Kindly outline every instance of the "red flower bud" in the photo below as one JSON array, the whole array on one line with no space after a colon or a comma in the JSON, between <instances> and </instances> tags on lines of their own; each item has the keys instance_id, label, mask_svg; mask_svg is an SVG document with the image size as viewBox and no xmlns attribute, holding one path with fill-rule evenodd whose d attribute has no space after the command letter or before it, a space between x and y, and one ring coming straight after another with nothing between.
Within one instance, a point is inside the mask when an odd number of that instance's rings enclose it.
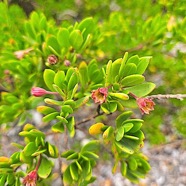
<instances>
[{"instance_id":1,"label":"red flower bud","mask_svg":"<svg viewBox=\"0 0 186 186\"><path fill-rule=\"evenodd\" d=\"M107 101L106 100L106 99L108 95L108 89L106 88L98 88L97 90L93 90L92 92L92 96L91 96L95 103L97 103L101 104Z\"/></svg>"},{"instance_id":2,"label":"red flower bud","mask_svg":"<svg viewBox=\"0 0 186 186\"><path fill-rule=\"evenodd\" d=\"M145 114L149 114L150 111L154 110L154 107L155 103L149 98L136 98L137 103L143 115L145 112Z\"/></svg>"},{"instance_id":3,"label":"red flower bud","mask_svg":"<svg viewBox=\"0 0 186 186\"><path fill-rule=\"evenodd\" d=\"M23 183L25 186L36 186L37 178L37 170L34 170L32 171L24 178Z\"/></svg>"},{"instance_id":4,"label":"red flower bud","mask_svg":"<svg viewBox=\"0 0 186 186\"><path fill-rule=\"evenodd\" d=\"M31 94L36 97L40 97L45 95L48 94L59 94L56 92L51 92L39 87L33 87L31 90Z\"/></svg>"},{"instance_id":5,"label":"red flower bud","mask_svg":"<svg viewBox=\"0 0 186 186\"><path fill-rule=\"evenodd\" d=\"M53 55L49 55L47 59L47 60L50 65L54 65L57 64L58 60L58 57L52 54Z\"/></svg>"}]
</instances>

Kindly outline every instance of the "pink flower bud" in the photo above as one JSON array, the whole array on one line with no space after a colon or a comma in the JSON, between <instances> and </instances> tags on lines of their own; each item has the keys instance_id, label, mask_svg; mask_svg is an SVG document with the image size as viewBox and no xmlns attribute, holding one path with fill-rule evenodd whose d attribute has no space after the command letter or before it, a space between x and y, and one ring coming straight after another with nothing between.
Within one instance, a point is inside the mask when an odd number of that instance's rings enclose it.
<instances>
[{"instance_id":1,"label":"pink flower bud","mask_svg":"<svg viewBox=\"0 0 186 186\"><path fill-rule=\"evenodd\" d=\"M24 178L23 183L25 186L36 186L37 178L37 170L34 170L32 171Z\"/></svg>"},{"instance_id":2,"label":"pink flower bud","mask_svg":"<svg viewBox=\"0 0 186 186\"><path fill-rule=\"evenodd\" d=\"M45 95L48 94L59 94L56 92L51 92L39 87L33 87L31 90L31 94L36 97L40 97Z\"/></svg>"},{"instance_id":3,"label":"pink flower bud","mask_svg":"<svg viewBox=\"0 0 186 186\"><path fill-rule=\"evenodd\" d=\"M140 109L143 115L145 112L145 114L149 114L150 111L154 110L154 107L155 103L149 98L136 98L136 99L138 106Z\"/></svg>"},{"instance_id":4,"label":"pink flower bud","mask_svg":"<svg viewBox=\"0 0 186 186\"><path fill-rule=\"evenodd\" d=\"M14 52L15 57L20 60L27 54L34 49L31 48L27 48L29 49L21 50Z\"/></svg>"},{"instance_id":5,"label":"pink flower bud","mask_svg":"<svg viewBox=\"0 0 186 186\"><path fill-rule=\"evenodd\" d=\"M91 96L95 103L97 103L101 104L107 101L106 100L106 99L108 95L108 89L106 88L98 88L97 90L93 90L92 92L92 96Z\"/></svg>"},{"instance_id":6,"label":"pink flower bud","mask_svg":"<svg viewBox=\"0 0 186 186\"><path fill-rule=\"evenodd\" d=\"M48 56L47 60L50 65L54 65L58 63L58 57L52 54Z\"/></svg>"},{"instance_id":7,"label":"pink flower bud","mask_svg":"<svg viewBox=\"0 0 186 186\"><path fill-rule=\"evenodd\" d=\"M71 62L69 60L65 60L64 63L64 65L68 67L69 65L70 67Z\"/></svg>"}]
</instances>

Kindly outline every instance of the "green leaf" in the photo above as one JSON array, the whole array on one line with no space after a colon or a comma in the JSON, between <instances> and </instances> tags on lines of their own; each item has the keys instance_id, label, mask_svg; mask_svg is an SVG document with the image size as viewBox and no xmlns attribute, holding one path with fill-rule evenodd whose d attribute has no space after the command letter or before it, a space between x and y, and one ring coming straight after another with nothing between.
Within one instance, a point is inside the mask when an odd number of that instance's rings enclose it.
<instances>
[{"instance_id":1,"label":"green leaf","mask_svg":"<svg viewBox=\"0 0 186 186\"><path fill-rule=\"evenodd\" d=\"M56 123L51 127L53 128L51 128L53 132L58 132L63 133L64 131L64 127L63 122L60 121Z\"/></svg>"},{"instance_id":2,"label":"green leaf","mask_svg":"<svg viewBox=\"0 0 186 186\"><path fill-rule=\"evenodd\" d=\"M140 141L143 141L145 138L144 133L140 130L139 130L136 132L131 134L137 137L137 139L138 137Z\"/></svg>"},{"instance_id":3,"label":"green leaf","mask_svg":"<svg viewBox=\"0 0 186 186\"><path fill-rule=\"evenodd\" d=\"M27 137L33 139L31 138L42 137L44 140L45 136L44 133L43 133L40 131L36 129L33 129L29 131L23 131L18 134L21 136Z\"/></svg>"},{"instance_id":4,"label":"green leaf","mask_svg":"<svg viewBox=\"0 0 186 186\"><path fill-rule=\"evenodd\" d=\"M69 121L65 118L61 116L59 116L55 117L63 123L67 124L68 122Z\"/></svg>"},{"instance_id":5,"label":"green leaf","mask_svg":"<svg viewBox=\"0 0 186 186\"><path fill-rule=\"evenodd\" d=\"M43 15L40 20L39 25L40 30L47 30L48 29L47 20L45 16Z\"/></svg>"},{"instance_id":6,"label":"green leaf","mask_svg":"<svg viewBox=\"0 0 186 186\"><path fill-rule=\"evenodd\" d=\"M87 65L84 61L80 63L79 68L80 81L82 85L83 88L85 88L85 86L89 79L88 78L88 69Z\"/></svg>"},{"instance_id":7,"label":"green leaf","mask_svg":"<svg viewBox=\"0 0 186 186\"><path fill-rule=\"evenodd\" d=\"M88 34L87 38L85 39L83 44L82 44L80 52L82 52L89 46L91 42L93 37L92 36L91 34Z\"/></svg>"},{"instance_id":8,"label":"green leaf","mask_svg":"<svg viewBox=\"0 0 186 186\"><path fill-rule=\"evenodd\" d=\"M106 68L106 72L105 81L105 85L106 87L110 85L111 84L113 79L112 70L112 61L111 60L107 63Z\"/></svg>"},{"instance_id":9,"label":"green leaf","mask_svg":"<svg viewBox=\"0 0 186 186\"><path fill-rule=\"evenodd\" d=\"M58 113L60 112L54 112L52 113L51 113L47 115L42 118L43 122L48 122L57 118L55 117L60 114Z\"/></svg>"},{"instance_id":10,"label":"green leaf","mask_svg":"<svg viewBox=\"0 0 186 186\"><path fill-rule=\"evenodd\" d=\"M129 170L131 169L127 169L127 171L126 178L127 178L132 182L136 183L136 185L139 181L139 178L135 175L133 173L134 171Z\"/></svg>"},{"instance_id":11,"label":"green leaf","mask_svg":"<svg viewBox=\"0 0 186 186\"><path fill-rule=\"evenodd\" d=\"M53 50L50 52L54 52L53 49L54 51L55 49L55 54L59 55L60 53L60 47L58 42L56 38L57 37L51 36L47 39L47 41L46 42L50 50L52 47Z\"/></svg>"},{"instance_id":12,"label":"green leaf","mask_svg":"<svg viewBox=\"0 0 186 186\"><path fill-rule=\"evenodd\" d=\"M63 174L63 181L68 184L70 184L74 181L73 180L71 176L70 170L70 166L68 166Z\"/></svg>"},{"instance_id":13,"label":"green leaf","mask_svg":"<svg viewBox=\"0 0 186 186\"><path fill-rule=\"evenodd\" d=\"M116 124L117 128L121 126L122 126L123 122L129 118L132 114L134 112L130 111L126 111L124 112L117 117L116 120Z\"/></svg>"},{"instance_id":14,"label":"green leaf","mask_svg":"<svg viewBox=\"0 0 186 186\"><path fill-rule=\"evenodd\" d=\"M79 176L78 175L78 168L76 163L74 162L69 165L70 169L70 173L73 180L77 181Z\"/></svg>"},{"instance_id":15,"label":"green leaf","mask_svg":"<svg viewBox=\"0 0 186 186\"><path fill-rule=\"evenodd\" d=\"M38 24L40 20L41 16L42 15L40 15L36 12L32 12L30 16L30 23L36 28L38 28L39 25Z\"/></svg>"},{"instance_id":16,"label":"green leaf","mask_svg":"<svg viewBox=\"0 0 186 186\"><path fill-rule=\"evenodd\" d=\"M74 117L69 117L71 118L67 118L68 123L66 125L69 132L70 133L70 137L73 137L75 134L75 127L74 129L75 125L75 121Z\"/></svg>"},{"instance_id":17,"label":"green leaf","mask_svg":"<svg viewBox=\"0 0 186 186\"><path fill-rule=\"evenodd\" d=\"M155 86L155 84L150 82L145 82L145 83L131 87L125 88L125 90L129 91L127 92L132 92L134 94L139 97L142 97L147 95L154 90Z\"/></svg>"},{"instance_id":18,"label":"green leaf","mask_svg":"<svg viewBox=\"0 0 186 186\"><path fill-rule=\"evenodd\" d=\"M150 169L150 165L142 156L140 159L141 168L142 166L146 171L147 173Z\"/></svg>"},{"instance_id":19,"label":"green leaf","mask_svg":"<svg viewBox=\"0 0 186 186\"><path fill-rule=\"evenodd\" d=\"M124 137L130 139L135 140L139 140L139 138L138 137L125 134Z\"/></svg>"},{"instance_id":20,"label":"green leaf","mask_svg":"<svg viewBox=\"0 0 186 186\"><path fill-rule=\"evenodd\" d=\"M70 46L69 35L70 35L68 29L64 28L60 28L57 34L57 39L60 46L66 48L67 50Z\"/></svg>"},{"instance_id":21,"label":"green leaf","mask_svg":"<svg viewBox=\"0 0 186 186\"><path fill-rule=\"evenodd\" d=\"M70 160L78 159L79 155L77 152L75 152L71 154L65 159Z\"/></svg>"},{"instance_id":22,"label":"green leaf","mask_svg":"<svg viewBox=\"0 0 186 186\"><path fill-rule=\"evenodd\" d=\"M76 164L80 172L82 171L82 168L79 162L77 161L75 161Z\"/></svg>"},{"instance_id":23,"label":"green leaf","mask_svg":"<svg viewBox=\"0 0 186 186\"><path fill-rule=\"evenodd\" d=\"M31 156L38 148L35 143L36 142L32 142L28 143L25 147L22 152L24 155L25 156Z\"/></svg>"},{"instance_id":24,"label":"green leaf","mask_svg":"<svg viewBox=\"0 0 186 186\"><path fill-rule=\"evenodd\" d=\"M14 185L15 181L15 178L13 173L9 173L7 177L7 184L10 185Z\"/></svg>"},{"instance_id":25,"label":"green leaf","mask_svg":"<svg viewBox=\"0 0 186 186\"><path fill-rule=\"evenodd\" d=\"M54 83L62 90L64 90L65 86L64 88L65 75L64 71L58 71L55 75L54 79Z\"/></svg>"},{"instance_id":26,"label":"green leaf","mask_svg":"<svg viewBox=\"0 0 186 186\"><path fill-rule=\"evenodd\" d=\"M89 96L84 96L86 97L83 97L75 101L76 107L74 108L78 108L85 104L89 101Z\"/></svg>"},{"instance_id":27,"label":"green leaf","mask_svg":"<svg viewBox=\"0 0 186 186\"><path fill-rule=\"evenodd\" d=\"M26 35L27 34L33 39L32 41L33 43L36 38L36 32L33 26L33 25L28 22L27 21L24 25Z\"/></svg>"},{"instance_id":28,"label":"green leaf","mask_svg":"<svg viewBox=\"0 0 186 186\"><path fill-rule=\"evenodd\" d=\"M124 68L123 71L123 76L125 76L125 77L130 75L138 73L137 72L137 66L133 63L127 63Z\"/></svg>"},{"instance_id":29,"label":"green leaf","mask_svg":"<svg viewBox=\"0 0 186 186\"><path fill-rule=\"evenodd\" d=\"M101 110L107 114L111 113L110 112L110 111L109 107L107 103L103 103L102 105L101 103Z\"/></svg>"},{"instance_id":30,"label":"green leaf","mask_svg":"<svg viewBox=\"0 0 186 186\"><path fill-rule=\"evenodd\" d=\"M72 46L77 50L79 50L83 43L83 37L80 31L81 30L73 30L70 34L69 39Z\"/></svg>"},{"instance_id":31,"label":"green leaf","mask_svg":"<svg viewBox=\"0 0 186 186\"><path fill-rule=\"evenodd\" d=\"M61 112L65 113L66 115L66 113L71 114L73 113L73 110L70 105L63 105L61 109Z\"/></svg>"},{"instance_id":32,"label":"green leaf","mask_svg":"<svg viewBox=\"0 0 186 186\"><path fill-rule=\"evenodd\" d=\"M53 99L47 98L46 99L45 97L44 102L50 105L56 105L61 106L62 105L62 101L57 101Z\"/></svg>"},{"instance_id":33,"label":"green leaf","mask_svg":"<svg viewBox=\"0 0 186 186\"><path fill-rule=\"evenodd\" d=\"M23 152L23 150L20 154L20 161L23 163L31 164L33 160L33 157L31 156L25 156Z\"/></svg>"},{"instance_id":34,"label":"green leaf","mask_svg":"<svg viewBox=\"0 0 186 186\"><path fill-rule=\"evenodd\" d=\"M61 89L60 87L59 87L55 84L53 84L53 87L55 90L56 91L61 95L64 100L66 96L65 94ZM64 87L66 87L65 85Z\"/></svg>"},{"instance_id":35,"label":"green leaf","mask_svg":"<svg viewBox=\"0 0 186 186\"><path fill-rule=\"evenodd\" d=\"M137 67L139 63L139 59L138 55L135 55L131 57L127 60L127 65L128 63L132 63L136 64Z\"/></svg>"},{"instance_id":36,"label":"green leaf","mask_svg":"<svg viewBox=\"0 0 186 186\"><path fill-rule=\"evenodd\" d=\"M127 123L123 125L125 133L126 133L132 129L134 125L133 123Z\"/></svg>"},{"instance_id":37,"label":"green leaf","mask_svg":"<svg viewBox=\"0 0 186 186\"><path fill-rule=\"evenodd\" d=\"M128 162L129 168L132 170L136 170L138 166L137 162L135 158L131 157Z\"/></svg>"},{"instance_id":38,"label":"green leaf","mask_svg":"<svg viewBox=\"0 0 186 186\"><path fill-rule=\"evenodd\" d=\"M90 180L92 175L92 170L91 166L90 161L85 161L82 163L82 167L84 168L81 175L82 175L82 177L86 180Z\"/></svg>"},{"instance_id":39,"label":"green leaf","mask_svg":"<svg viewBox=\"0 0 186 186\"><path fill-rule=\"evenodd\" d=\"M119 79L123 78L123 73L125 66L125 64L127 60L128 56L128 52L127 51L124 55L123 59L122 57L121 65L119 71Z\"/></svg>"},{"instance_id":40,"label":"green leaf","mask_svg":"<svg viewBox=\"0 0 186 186\"><path fill-rule=\"evenodd\" d=\"M127 171L127 163L125 161L121 161L121 165L120 168L122 176L124 176L125 178Z\"/></svg>"},{"instance_id":41,"label":"green leaf","mask_svg":"<svg viewBox=\"0 0 186 186\"><path fill-rule=\"evenodd\" d=\"M81 152L82 153L87 152L85 151L89 151L94 152L98 150L100 146L100 144L99 140L93 140L87 143L87 144L82 147Z\"/></svg>"},{"instance_id":42,"label":"green leaf","mask_svg":"<svg viewBox=\"0 0 186 186\"><path fill-rule=\"evenodd\" d=\"M114 77L116 77L118 75L122 60L122 58L120 58L116 60L112 63L112 73L110 74L112 74L113 81L111 82L115 82L115 78L113 78Z\"/></svg>"},{"instance_id":43,"label":"green leaf","mask_svg":"<svg viewBox=\"0 0 186 186\"><path fill-rule=\"evenodd\" d=\"M45 115L49 114L56 111L55 109L47 106L38 106L37 109L37 111Z\"/></svg>"},{"instance_id":44,"label":"green leaf","mask_svg":"<svg viewBox=\"0 0 186 186\"><path fill-rule=\"evenodd\" d=\"M39 146L37 147L41 146L45 146L45 142L43 138L39 136L40 137L36 137L35 142L36 146Z\"/></svg>"},{"instance_id":45,"label":"green leaf","mask_svg":"<svg viewBox=\"0 0 186 186\"><path fill-rule=\"evenodd\" d=\"M49 69L45 69L43 76L45 83L47 86L51 91L55 91L55 88L54 90L53 85L54 81L55 73L53 70Z\"/></svg>"},{"instance_id":46,"label":"green leaf","mask_svg":"<svg viewBox=\"0 0 186 186\"><path fill-rule=\"evenodd\" d=\"M66 73L65 80L67 83L70 79L72 75L72 74L76 72L75 68L71 67L69 68L68 69Z\"/></svg>"},{"instance_id":47,"label":"green leaf","mask_svg":"<svg viewBox=\"0 0 186 186\"><path fill-rule=\"evenodd\" d=\"M71 99L71 100L64 101L64 105L68 105L71 106L72 110L73 109L77 106L76 105L75 101Z\"/></svg>"},{"instance_id":48,"label":"green leaf","mask_svg":"<svg viewBox=\"0 0 186 186\"><path fill-rule=\"evenodd\" d=\"M127 94L121 93L111 93L113 92L109 93L109 97L110 96L123 100L128 100L129 98Z\"/></svg>"},{"instance_id":49,"label":"green leaf","mask_svg":"<svg viewBox=\"0 0 186 186\"><path fill-rule=\"evenodd\" d=\"M46 141L47 148L49 155L49 157L56 158L58 157L58 151L57 147L47 142Z\"/></svg>"},{"instance_id":50,"label":"green leaf","mask_svg":"<svg viewBox=\"0 0 186 186\"><path fill-rule=\"evenodd\" d=\"M121 84L125 87L133 86L136 85L140 84L145 81L145 80L144 76L136 74L132 75L130 75L126 77L125 77L121 80Z\"/></svg>"},{"instance_id":51,"label":"green leaf","mask_svg":"<svg viewBox=\"0 0 186 186\"><path fill-rule=\"evenodd\" d=\"M132 130L131 128L130 133L134 133L138 131L138 129L139 131L142 125L143 124L139 122L135 122L133 125ZM125 123L124 127L126 125Z\"/></svg>"},{"instance_id":52,"label":"green leaf","mask_svg":"<svg viewBox=\"0 0 186 186\"><path fill-rule=\"evenodd\" d=\"M7 178L7 174L3 174L0 179L0 185L3 185L1 186L5 185L6 180Z\"/></svg>"},{"instance_id":53,"label":"green leaf","mask_svg":"<svg viewBox=\"0 0 186 186\"><path fill-rule=\"evenodd\" d=\"M137 73L139 74L143 74L148 66L150 61L152 57L148 56L146 57L142 57L141 56L140 61L137 67Z\"/></svg>"},{"instance_id":54,"label":"green leaf","mask_svg":"<svg viewBox=\"0 0 186 186\"><path fill-rule=\"evenodd\" d=\"M71 76L68 82L67 90L69 91L73 89L74 89L75 86L78 82L78 77L76 72L74 72Z\"/></svg>"},{"instance_id":55,"label":"green leaf","mask_svg":"<svg viewBox=\"0 0 186 186\"><path fill-rule=\"evenodd\" d=\"M99 159L99 156L96 154L90 151L86 151L81 154L89 159L91 159L95 160Z\"/></svg>"},{"instance_id":56,"label":"green leaf","mask_svg":"<svg viewBox=\"0 0 186 186\"><path fill-rule=\"evenodd\" d=\"M38 174L40 178L46 179L50 174L52 170L53 165L51 161L44 157L42 157L41 163L38 170Z\"/></svg>"},{"instance_id":57,"label":"green leaf","mask_svg":"<svg viewBox=\"0 0 186 186\"><path fill-rule=\"evenodd\" d=\"M92 33L94 31L95 25L94 21L92 17L87 17L89 18L86 18L80 22L78 26L79 30L83 33L83 38L86 39L90 33Z\"/></svg>"},{"instance_id":58,"label":"green leaf","mask_svg":"<svg viewBox=\"0 0 186 186\"><path fill-rule=\"evenodd\" d=\"M112 136L114 132L114 131L113 127L109 126L104 132L103 135L103 139L110 139Z\"/></svg>"},{"instance_id":59,"label":"green leaf","mask_svg":"<svg viewBox=\"0 0 186 186\"><path fill-rule=\"evenodd\" d=\"M61 156L61 157L66 158L71 155L75 153L75 151L71 149L69 150L68 150L62 153Z\"/></svg>"},{"instance_id":60,"label":"green leaf","mask_svg":"<svg viewBox=\"0 0 186 186\"><path fill-rule=\"evenodd\" d=\"M35 157L40 155L46 152L48 150L45 149L41 149L43 150L38 150L33 153L32 156L36 156Z\"/></svg>"},{"instance_id":61,"label":"green leaf","mask_svg":"<svg viewBox=\"0 0 186 186\"><path fill-rule=\"evenodd\" d=\"M126 147L125 144L124 144L119 141L120 142L115 142L116 146L121 150L129 154L133 154L134 152L133 148L130 147L132 146L127 145Z\"/></svg>"},{"instance_id":62,"label":"green leaf","mask_svg":"<svg viewBox=\"0 0 186 186\"><path fill-rule=\"evenodd\" d=\"M114 101L107 103L108 105L109 111L112 113L116 111L117 109L117 103Z\"/></svg>"},{"instance_id":63,"label":"green leaf","mask_svg":"<svg viewBox=\"0 0 186 186\"><path fill-rule=\"evenodd\" d=\"M116 141L119 141L123 138L124 134L125 131L123 126L119 127L117 130L116 137Z\"/></svg>"}]
</instances>

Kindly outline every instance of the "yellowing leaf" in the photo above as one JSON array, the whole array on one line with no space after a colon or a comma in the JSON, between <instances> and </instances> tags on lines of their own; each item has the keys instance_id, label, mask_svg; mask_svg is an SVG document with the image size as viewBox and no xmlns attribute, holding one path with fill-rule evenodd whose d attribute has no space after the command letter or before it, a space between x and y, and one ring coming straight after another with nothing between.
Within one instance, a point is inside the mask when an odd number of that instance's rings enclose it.
<instances>
[{"instance_id":1,"label":"yellowing leaf","mask_svg":"<svg viewBox=\"0 0 186 186\"><path fill-rule=\"evenodd\" d=\"M103 123L95 123L97 124L93 124L89 129L89 134L94 135L96 135L102 133L102 130L101 130L104 125Z\"/></svg>"}]
</instances>

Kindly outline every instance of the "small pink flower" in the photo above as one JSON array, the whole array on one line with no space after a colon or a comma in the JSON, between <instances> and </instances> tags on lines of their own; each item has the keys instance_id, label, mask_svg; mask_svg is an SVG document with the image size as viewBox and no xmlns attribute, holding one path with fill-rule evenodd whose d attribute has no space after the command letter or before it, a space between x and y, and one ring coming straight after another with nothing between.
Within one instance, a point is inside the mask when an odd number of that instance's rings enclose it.
<instances>
[{"instance_id":1,"label":"small pink flower","mask_svg":"<svg viewBox=\"0 0 186 186\"><path fill-rule=\"evenodd\" d=\"M64 63L65 66L69 67L71 64L72 63L68 60L65 60Z\"/></svg>"},{"instance_id":2,"label":"small pink flower","mask_svg":"<svg viewBox=\"0 0 186 186\"><path fill-rule=\"evenodd\" d=\"M145 112L145 114L149 114L150 111L154 110L155 103L149 98L136 98L136 99L138 106L140 109L143 115Z\"/></svg>"},{"instance_id":3,"label":"small pink flower","mask_svg":"<svg viewBox=\"0 0 186 186\"><path fill-rule=\"evenodd\" d=\"M37 178L37 170L34 170L32 171L24 178L23 183L25 186L36 186Z\"/></svg>"},{"instance_id":4,"label":"small pink flower","mask_svg":"<svg viewBox=\"0 0 186 186\"><path fill-rule=\"evenodd\" d=\"M20 60L27 54L34 49L31 48L27 48L29 49L21 50L14 52L15 57Z\"/></svg>"},{"instance_id":5,"label":"small pink flower","mask_svg":"<svg viewBox=\"0 0 186 186\"><path fill-rule=\"evenodd\" d=\"M97 103L101 104L107 101L106 100L106 99L108 95L108 89L106 88L98 88L97 90L93 90L92 92L92 96L91 96L95 103Z\"/></svg>"},{"instance_id":6,"label":"small pink flower","mask_svg":"<svg viewBox=\"0 0 186 186\"><path fill-rule=\"evenodd\" d=\"M54 65L58 63L58 57L52 54L48 56L47 60L50 65Z\"/></svg>"},{"instance_id":7,"label":"small pink flower","mask_svg":"<svg viewBox=\"0 0 186 186\"><path fill-rule=\"evenodd\" d=\"M54 94L52 95L57 94L59 93L55 92L48 91L42 88L38 87L33 87L31 90L31 94L36 97L40 97L43 96L47 94Z\"/></svg>"}]
</instances>

